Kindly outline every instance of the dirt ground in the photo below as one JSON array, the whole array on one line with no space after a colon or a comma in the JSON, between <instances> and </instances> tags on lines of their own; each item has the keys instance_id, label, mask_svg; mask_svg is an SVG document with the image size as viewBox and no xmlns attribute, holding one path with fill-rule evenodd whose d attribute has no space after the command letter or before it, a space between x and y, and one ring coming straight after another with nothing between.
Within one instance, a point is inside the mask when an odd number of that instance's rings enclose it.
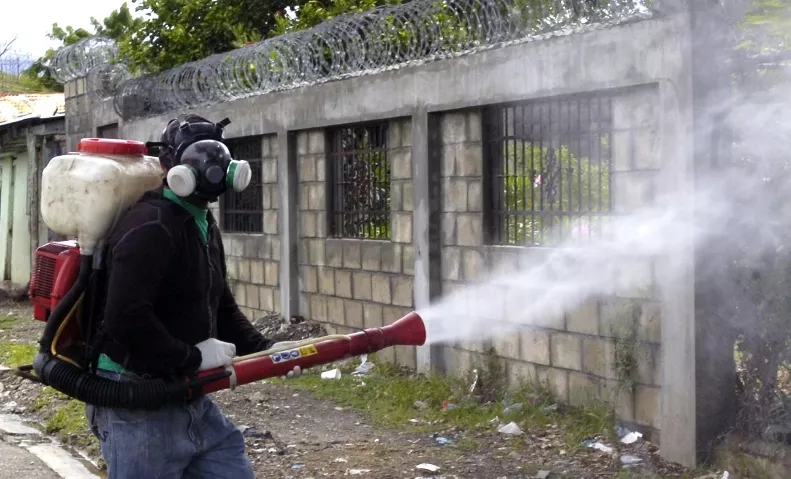
<instances>
[{"instance_id":1,"label":"dirt ground","mask_svg":"<svg viewBox=\"0 0 791 479\"><path fill-rule=\"evenodd\" d=\"M265 381L244 386L234 391L221 391L214 396L222 409L244 433L249 453L258 478L306 478L355 476L382 478L452 477L485 479L547 477L591 478L596 477L718 477L691 473L659 461L656 447L642 440L630 447L630 452L644 459L638 468L625 467L619 459L622 455L605 453L588 448L567 452L556 438L560 434L551 427L513 436L493 432L475 434L475 447L462 447L467 433L438 425L438 433L452 442L442 445L435 435L374 427L363 414L314 397L310 392L291 387L286 383ZM0 371L0 410L26 415L44 425L51 424L57 409L67 407L67 399L42 400L42 386ZM0 324L0 342L35 345L43 326L32 319L29 305L8 304L0 305L0 316L18 316L22 318L5 329ZM259 328L279 340L300 339L321 334L320 327L305 322L282 329L274 318L265 318L255 322ZM82 430L66 425L60 432L61 439L85 451L94 461L99 459L95 441ZM425 464L438 466L434 472L417 467Z\"/></svg>"}]
</instances>

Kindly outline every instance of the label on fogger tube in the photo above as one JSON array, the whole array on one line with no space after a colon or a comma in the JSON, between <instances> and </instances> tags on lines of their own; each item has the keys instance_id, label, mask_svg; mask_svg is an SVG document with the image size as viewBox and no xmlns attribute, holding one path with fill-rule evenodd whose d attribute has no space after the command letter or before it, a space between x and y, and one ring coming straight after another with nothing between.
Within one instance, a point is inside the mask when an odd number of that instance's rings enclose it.
<instances>
[{"instance_id":1,"label":"label on fogger tube","mask_svg":"<svg viewBox=\"0 0 791 479\"><path fill-rule=\"evenodd\" d=\"M314 355L318 353L318 351L314 345L306 346L273 354L270 357L273 363L280 363L295 360L299 358Z\"/></svg>"}]
</instances>

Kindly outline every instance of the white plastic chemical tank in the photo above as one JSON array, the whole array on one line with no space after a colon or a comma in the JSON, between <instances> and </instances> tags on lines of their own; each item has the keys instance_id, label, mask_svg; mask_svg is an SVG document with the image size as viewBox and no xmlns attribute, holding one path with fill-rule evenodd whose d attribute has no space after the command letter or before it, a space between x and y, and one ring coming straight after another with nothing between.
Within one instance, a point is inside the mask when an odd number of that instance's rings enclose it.
<instances>
[{"instance_id":1,"label":"white plastic chemical tank","mask_svg":"<svg viewBox=\"0 0 791 479\"><path fill-rule=\"evenodd\" d=\"M81 140L76 153L71 153L53 158L44 169L42 175L41 210L43 219L49 228L59 234L77 238L82 255L92 254L98 242L105 237L121 213L135 202L147 191L158 187L162 182L164 173L157 158L148 156L145 144L139 142L124 140L90 138Z\"/></svg>"}]
</instances>

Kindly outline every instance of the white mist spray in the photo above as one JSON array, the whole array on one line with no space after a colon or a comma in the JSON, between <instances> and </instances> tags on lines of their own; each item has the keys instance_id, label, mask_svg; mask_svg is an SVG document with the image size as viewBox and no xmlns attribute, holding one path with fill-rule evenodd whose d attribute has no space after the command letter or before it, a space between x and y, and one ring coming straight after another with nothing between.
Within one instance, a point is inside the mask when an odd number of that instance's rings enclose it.
<instances>
[{"instance_id":1,"label":"white mist spray","mask_svg":"<svg viewBox=\"0 0 791 479\"><path fill-rule=\"evenodd\" d=\"M622 216L613 216L600 237L582 239L571 236L555 248L519 248L517 264L498 265L486 273L482 280L453 291L419 313L427 325L429 344L448 344L458 341L485 340L516 333L523 329L536 327L564 330L563 313L576 309L586 301L597 297L630 296L631 292L647 288L657 279L651 265L659 267L678 243L703 248L708 245L727 248L749 236L752 247L748 254L758 256L768 251L775 251L781 242L772 215L784 215L791 209L787 206L766 205L757 200L762 189L773 188L791 191L791 180L775 178L771 185L753 169L748 176L741 171L722 168L697 181L694 192L670 191L654 201L653 206ZM779 141L791 138L790 92L776 96L781 99L772 111L758 110L743 98L734 100L728 120L731 128L768 140L756 143L756 149L768 151L779 147ZM728 301L739 302L748 293L726 279L711 278L733 292ZM772 137L755 130L768 124L772 127ZM736 218L743 231L730 231ZM754 209L746 210L745 198L751 198ZM659 293L649 291L657 300Z\"/></svg>"}]
</instances>

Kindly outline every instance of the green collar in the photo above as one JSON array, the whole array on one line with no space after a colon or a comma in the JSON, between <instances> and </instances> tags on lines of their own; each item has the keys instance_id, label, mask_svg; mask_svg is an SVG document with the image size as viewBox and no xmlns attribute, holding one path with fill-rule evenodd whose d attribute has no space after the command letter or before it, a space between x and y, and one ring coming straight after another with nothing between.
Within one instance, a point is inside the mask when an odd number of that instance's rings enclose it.
<instances>
[{"instance_id":1,"label":"green collar","mask_svg":"<svg viewBox=\"0 0 791 479\"><path fill-rule=\"evenodd\" d=\"M208 210L199 207L195 205L188 202L184 201L168 188L164 188L164 192L163 193L165 197L178 204L188 211L191 214L197 218L203 219L207 219Z\"/></svg>"}]
</instances>

